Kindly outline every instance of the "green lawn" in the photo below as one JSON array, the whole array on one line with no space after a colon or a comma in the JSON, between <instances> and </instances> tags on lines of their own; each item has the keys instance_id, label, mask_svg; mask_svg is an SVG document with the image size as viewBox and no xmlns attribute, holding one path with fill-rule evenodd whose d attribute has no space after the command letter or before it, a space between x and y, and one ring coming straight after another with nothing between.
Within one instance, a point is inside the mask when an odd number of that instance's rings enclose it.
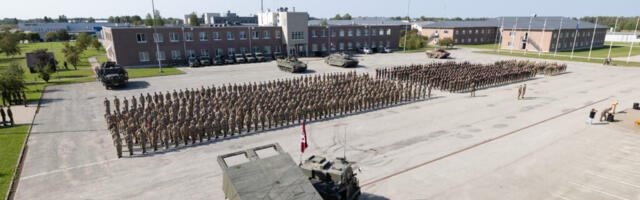
<instances>
[{"instance_id":1,"label":"green lawn","mask_svg":"<svg viewBox=\"0 0 640 200\"><path fill-rule=\"evenodd\" d=\"M508 51L495 52L493 51L474 51L474 53L479 53L510 56L521 57L534 58L554 60L568 61L585 62L603 64L603 58L595 58L589 59L581 57L577 57L571 58L568 56L559 56L553 57L553 53L549 54L543 54L539 57L537 53L529 53L525 55L521 52L517 52L511 53ZM632 62L626 63L625 61L613 60L612 64L616 65L625 66L640 66L640 62Z\"/></svg>"},{"instance_id":2,"label":"green lawn","mask_svg":"<svg viewBox=\"0 0 640 200\"><path fill-rule=\"evenodd\" d=\"M20 154L22 146L24 142L29 125L22 125L9 128L0 128L0 193L0 197L4 198L9 188L8 188Z\"/></svg>"},{"instance_id":3,"label":"green lawn","mask_svg":"<svg viewBox=\"0 0 640 200\"><path fill-rule=\"evenodd\" d=\"M143 68L127 69L128 74L130 79L131 78L140 78L144 77L161 76L183 74L184 72L175 68L171 67L163 67L163 72L159 72L159 68Z\"/></svg>"},{"instance_id":4,"label":"green lawn","mask_svg":"<svg viewBox=\"0 0 640 200\"><path fill-rule=\"evenodd\" d=\"M493 50L494 48L498 48L500 47L493 43L488 43L490 44L484 44L466 45L455 45L456 47L467 48L487 49L489 49Z\"/></svg>"},{"instance_id":5,"label":"green lawn","mask_svg":"<svg viewBox=\"0 0 640 200\"><path fill-rule=\"evenodd\" d=\"M407 49L406 52L402 50L402 48L397 49L399 50L393 51L393 53L410 53L425 52L427 50L431 50L437 47L435 46L428 46L426 47L425 47L417 49ZM456 48L445 48L443 49L448 50L454 49Z\"/></svg>"}]
</instances>

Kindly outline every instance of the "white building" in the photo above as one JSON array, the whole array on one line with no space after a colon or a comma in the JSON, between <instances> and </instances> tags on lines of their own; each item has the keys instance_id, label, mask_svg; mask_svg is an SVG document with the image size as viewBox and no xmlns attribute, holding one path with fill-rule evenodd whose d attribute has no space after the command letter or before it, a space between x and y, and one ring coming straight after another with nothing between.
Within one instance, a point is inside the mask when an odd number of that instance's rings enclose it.
<instances>
[{"instance_id":1,"label":"white building","mask_svg":"<svg viewBox=\"0 0 640 200\"><path fill-rule=\"evenodd\" d=\"M632 32L607 32L606 36L605 37L605 42L629 42L640 43L640 32L635 33L635 34Z\"/></svg>"}]
</instances>

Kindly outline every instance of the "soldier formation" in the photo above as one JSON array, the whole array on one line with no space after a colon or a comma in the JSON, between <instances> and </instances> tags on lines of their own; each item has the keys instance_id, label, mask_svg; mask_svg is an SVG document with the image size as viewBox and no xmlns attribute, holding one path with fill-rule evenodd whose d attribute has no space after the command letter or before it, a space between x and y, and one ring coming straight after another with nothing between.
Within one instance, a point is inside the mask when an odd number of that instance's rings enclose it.
<instances>
[{"instance_id":1,"label":"soldier formation","mask_svg":"<svg viewBox=\"0 0 640 200\"><path fill-rule=\"evenodd\" d=\"M426 87L408 82L401 82L372 78L368 74L358 75L354 72L347 72L301 77L257 83L236 84L211 87L150 94L121 99L116 97L112 100L105 99L105 117L119 156L121 158L123 147L127 149L132 156L137 145L145 154L148 148L154 149L176 147L234 135L276 128L293 124L343 115L426 98Z\"/></svg>"}]
</instances>

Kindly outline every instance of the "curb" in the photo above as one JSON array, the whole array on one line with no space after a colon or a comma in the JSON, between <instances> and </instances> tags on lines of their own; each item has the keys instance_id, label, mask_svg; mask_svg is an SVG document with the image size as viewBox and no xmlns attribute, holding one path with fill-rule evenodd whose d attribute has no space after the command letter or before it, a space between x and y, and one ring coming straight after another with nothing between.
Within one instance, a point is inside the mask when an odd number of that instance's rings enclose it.
<instances>
[{"instance_id":1,"label":"curb","mask_svg":"<svg viewBox=\"0 0 640 200\"><path fill-rule=\"evenodd\" d=\"M24 141L22 147L20 155L18 159L18 161L14 170L11 181L9 185L8 190L4 198L6 200L11 200L14 198L17 188L24 161L25 154L27 150L27 143L31 132L33 127L33 124L37 115L39 111L42 100L42 97L44 97L46 90L47 85L46 85L42 88L42 92L40 97L38 101L37 107L31 122Z\"/></svg>"}]
</instances>

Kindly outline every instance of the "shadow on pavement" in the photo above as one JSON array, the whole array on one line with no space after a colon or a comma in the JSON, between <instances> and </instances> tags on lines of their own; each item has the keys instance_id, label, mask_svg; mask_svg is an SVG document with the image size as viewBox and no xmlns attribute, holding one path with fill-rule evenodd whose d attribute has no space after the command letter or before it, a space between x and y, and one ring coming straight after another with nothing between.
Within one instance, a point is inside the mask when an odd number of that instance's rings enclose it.
<instances>
[{"instance_id":1,"label":"shadow on pavement","mask_svg":"<svg viewBox=\"0 0 640 200\"><path fill-rule=\"evenodd\" d=\"M149 87L150 84L148 82L144 81L129 81L125 87L115 88L113 89L116 90L128 90L141 89Z\"/></svg>"},{"instance_id":2,"label":"shadow on pavement","mask_svg":"<svg viewBox=\"0 0 640 200\"><path fill-rule=\"evenodd\" d=\"M366 193L362 193L359 199L364 200L388 200L390 199L383 196L380 196L372 194Z\"/></svg>"}]
</instances>

